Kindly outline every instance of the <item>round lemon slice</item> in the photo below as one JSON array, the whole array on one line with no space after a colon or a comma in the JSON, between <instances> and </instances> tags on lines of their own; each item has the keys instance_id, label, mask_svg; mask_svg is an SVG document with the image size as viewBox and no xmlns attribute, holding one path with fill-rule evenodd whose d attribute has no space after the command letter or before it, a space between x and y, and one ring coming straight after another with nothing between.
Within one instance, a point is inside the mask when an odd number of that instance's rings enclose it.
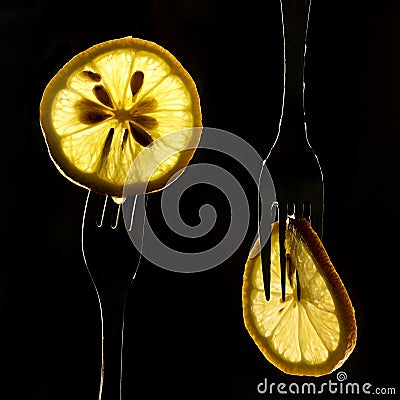
<instances>
[{"instance_id":1,"label":"round lemon slice","mask_svg":"<svg viewBox=\"0 0 400 400\"><path fill-rule=\"evenodd\" d=\"M282 301L279 254L279 234L278 223L274 223L271 235L271 294L268 302L265 295L258 241L254 246L245 266L242 296L244 322L248 332L268 361L287 374L317 376L328 374L342 365L355 347L357 333L354 309L347 292L339 276L335 270L319 238L306 219L289 220L285 238L286 256L286 292L285 301Z\"/></svg>"},{"instance_id":2,"label":"round lemon slice","mask_svg":"<svg viewBox=\"0 0 400 400\"><path fill-rule=\"evenodd\" d=\"M45 88L40 105L40 122L50 156L60 172L75 183L100 193L121 197L124 187L132 187L132 194L137 186L140 191L150 192L163 188L171 177L187 165L192 157L201 135L201 129L202 121L199 97L195 83L189 74L172 54L155 43L137 38L128 37L100 43L77 55L64 65ZM144 149L148 150L145 157L130 170L135 159Z\"/></svg>"}]
</instances>

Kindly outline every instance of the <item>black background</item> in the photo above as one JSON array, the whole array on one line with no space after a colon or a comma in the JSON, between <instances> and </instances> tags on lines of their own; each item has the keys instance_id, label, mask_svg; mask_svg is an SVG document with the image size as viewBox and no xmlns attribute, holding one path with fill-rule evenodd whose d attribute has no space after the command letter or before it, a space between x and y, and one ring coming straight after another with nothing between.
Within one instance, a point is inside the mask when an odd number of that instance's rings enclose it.
<instances>
[{"instance_id":1,"label":"black background","mask_svg":"<svg viewBox=\"0 0 400 400\"><path fill-rule=\"evenodd\" d=\"M99 374L100 324L97 298L82 259L80 244L80 230L86 191L65 179L50 161L39 125L38 112L42 91L56 71L75 54L99 42L129 35L154 41L171 51L191 74L199 89L204 125L226 130L242 137L265 158L277 134L282 102L283 68L283 43L279 0L266 2L262 8L258 2L238 0L166 1L92 2L85 4L78 1L57 2L41 1L0 3L1 52L1 216L0 321L1 399L97 399ZM314 1L311 7L305 77L306 84L305 103L309 139L322 164L326 189L324 245L347 288L356 310L359 331L357 347L341 369L347 373L349 382L370 382L375 387L396 387L398 380L391 361L398 358L398 337L396 333L398 248L396 230L399 131L400 53L400 3L396 1ZM333 376L311 379L285 375L265 360L244 329L241 306L242 273L254 230L250 234L236 254L220 266L204 273L184 275L166 271L144 260L129 295L125 339L124 399L170 398L245 399L273 398L257 394L257 384L267 378L271 382L328 382Z\"/></svg>"}]
</instances>

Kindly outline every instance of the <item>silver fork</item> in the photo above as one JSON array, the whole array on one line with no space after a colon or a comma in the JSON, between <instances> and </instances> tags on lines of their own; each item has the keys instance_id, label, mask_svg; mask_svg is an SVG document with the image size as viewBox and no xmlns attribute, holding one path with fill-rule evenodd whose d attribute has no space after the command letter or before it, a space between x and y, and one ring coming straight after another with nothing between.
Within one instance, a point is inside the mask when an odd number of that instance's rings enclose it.
<instances>
[{"instance_id":1,"label":"silver fork","mask_svg":"<svg viewBox=\"0 0 400 400\"><path fill-rule=\"evenodd\" d=\"M102 359L100 379L99 400L120 400L122 396L122 358L125 304L128 291L135 276L140 262L140 252L135 249L125 228L122 215L122 205L114 202L112 198L89 191L87 197L84 210L81 241L84 260L97 293L99 303L102 328ZM133 216L135 202L133 201L132 212Z\"/></svg>"},{"instance_id":2,"label":"silver fork","mask_svg":"<svg viewBox=\"0 0 400 400\"><path fill-rule=\"evenodd\" d=\"M308 140L304 111L304 74L305 48L311 0L281 0L281 8L284 33L285 57L285 82L284 99L278 135L265 163L274 183L278 210L282 301L285 300L286 260L286 253L284 242L288 216L296 218L307 218L318 235L322 239L323 223L324 199L323 176L319 162ZM270 262L271 244L269 239L265 242L261 236L266 234L260 229L260 237L261 243L266 243L261 250L262 267L266 299L270 300Z\"/></svg>"}]
</instances>

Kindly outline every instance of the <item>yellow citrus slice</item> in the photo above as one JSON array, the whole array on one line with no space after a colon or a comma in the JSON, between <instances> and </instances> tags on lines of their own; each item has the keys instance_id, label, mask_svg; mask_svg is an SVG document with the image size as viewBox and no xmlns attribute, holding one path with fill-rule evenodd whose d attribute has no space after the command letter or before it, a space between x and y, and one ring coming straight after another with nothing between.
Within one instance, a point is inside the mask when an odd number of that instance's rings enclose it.
<instances>
[{"instance_id":1,"label":"yellow citrus slice","mask_svg":"<svg viewBox=\"0 0 400 400\"><path fill-rule=\"evenodd\" d=\"M271 294L269 302L265 298L259 243L256 242L250 254L245 267L242 296L244 323L250 335L268 361L287 374L314 376L324 375L330 373L342 365L355 347L357 334L355 312L347 292L339 276L333 266L320 239L305 219L289 219L285 237L286 257L286 291L285 302L281 298L281 289L279 252L279 235L278 222L274 223L271 235Z\"/></svg>"},{"instance_id":2,"label":"yellow citrus slice","mask_svg":"<svg viewBox=\"0 0 400 400\"><path fill-rule=\"evenodd\" d=\"M136 38L127 37L100 43L75 56L60 69L45 88L40 105L40 122L50 156L60 172L75 183L101 193L121 197L124 187L131 185L133 193L138 182L141 191L146 182L145 192L150 192L163 188L171 176L187 166L200 139L201 129L202 121L199 97L195 83L189 74L172 54L156 43ZM131 171L131 166L138 155L142 158ZM141 154L146 149L145 155Z\"/></svg>"}]
</instances>

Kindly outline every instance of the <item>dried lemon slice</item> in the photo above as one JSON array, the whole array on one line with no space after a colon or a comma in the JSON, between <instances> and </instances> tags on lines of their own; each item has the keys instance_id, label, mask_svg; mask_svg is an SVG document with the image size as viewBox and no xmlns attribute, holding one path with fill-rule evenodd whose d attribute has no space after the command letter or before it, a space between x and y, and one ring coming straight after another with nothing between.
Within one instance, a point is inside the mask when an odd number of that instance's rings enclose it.
<instances>
[{"instance_id":1,"label":"dried lemon slice","mask_svg":"<svg viewBox=\"0 0 400 400\"><path fill-rule=\"evenodd\" d=\"M342 365L355 347L357 334L355 313L346 289L331 262L321 241L306 219L289 220L285 241L287 263L286 268L286 296L283 302L281 298L281 286L279 260L279 234L278 223L274 223L271 235L271 299L266 302L258 241L254 246L246 264L242 292L243 313L245 325L249 333L265 357L274 365L287 374L317 376L328 374Z\"/></svg>"},{"instance_id":2,"label":"dried lemon slice","mask_svg":"<svg viewBox=\"0 0 400 400\"><path fill-rule=\"evenodd\" d=\"M141 190L149 192L163 188L172 175L186 166L193 155L201 134L201 129L190 129L202 126L200 103L196 85L189 74L172 54L155 43L137 38L127 37L98 44L75 56L54 76L45 89L40 106L40 122L51 158L61 172L75 183L98 192L114 196L122 196L124 185L131 185L133 193L136 182ZM130 166L143 149L151 149L132 172ZM151 174L148 169L148 164L152 165Z\"/></svg>"}]
</instances>

